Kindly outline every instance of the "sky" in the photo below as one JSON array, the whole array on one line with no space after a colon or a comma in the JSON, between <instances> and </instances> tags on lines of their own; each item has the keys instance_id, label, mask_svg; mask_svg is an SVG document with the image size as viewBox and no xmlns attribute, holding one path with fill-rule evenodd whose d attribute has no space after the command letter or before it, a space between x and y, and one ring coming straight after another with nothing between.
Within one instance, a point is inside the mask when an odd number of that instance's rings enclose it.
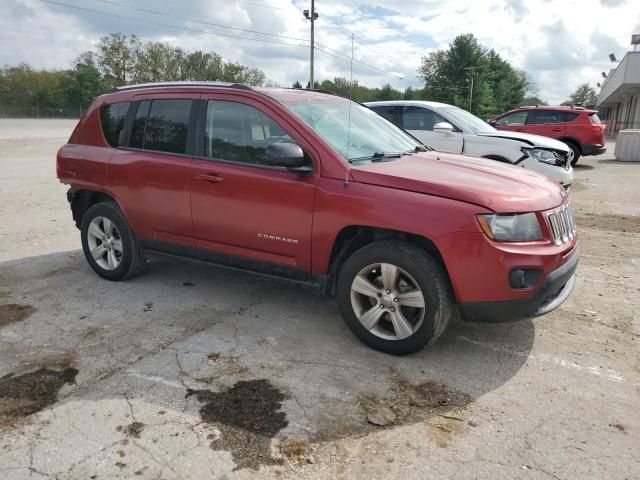
<instances>
[{"instance_id":1,"label":"sky","mask_svg":"<svg viewBox=\"0 0 640 480\"><path fill-rule=\"evenodd\" d=\"M619 61L630 48L631 33L640 33L640 2L634 0L317 0L315 79L320 80L341 76L349 78L353 35L353 79L364 85L377 87L390 82L395 88L420 87L421 83L417 73L422 57L435 50L446 48L456 35L472 32L485 47L492 48L513 65L527 72L534 83L541 98L553 104L563 102L579 84L587 82L595 87L602 79L601 73L615 67L608 57L613 52ZM78 54L93 48L100 37L112 32L138 35L144 40L165 41L188 50L214 50L226 59L262 69L269 80L286 87L298 80L305 84L309 77L309 25L301 10L310 8L310 0L0 0L0 65L13 65L24 62L35 68L60 69L70 68Z\"/></svg>"}]
</instances>

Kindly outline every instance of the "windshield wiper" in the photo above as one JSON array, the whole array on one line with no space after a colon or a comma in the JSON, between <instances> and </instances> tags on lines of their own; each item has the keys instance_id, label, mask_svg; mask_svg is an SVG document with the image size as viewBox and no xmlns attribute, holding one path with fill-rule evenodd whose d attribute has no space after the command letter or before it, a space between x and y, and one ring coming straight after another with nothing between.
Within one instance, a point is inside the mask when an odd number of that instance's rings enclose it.
<instances>
[{"instance_id":1,"label":"windshield wiper","mask_svg":"<svg viewBox=\"0 0 640 480\"><path fill-rule=\"evenodd\" d=\"M431 150L433 150L428 147L423 145L418 145L420 146L416 146L414 149L404 152L404 155L408 155L421 152L425 152Z\"/></svg>"},{"instance_id":2,"label":"windshield wiper","mask_svg":"<svg viewBox=\"0 0 640 480\"><path fill-rule=\"evenodd\" d=\"M354 161L364 161L369 160L373 162L377 162L392 158L398 158L402 157L405 153L401 152L383 152L375 152L371 155L359 157L350 158L349 161L350 163Z\"/></svg>"}]
</instances>

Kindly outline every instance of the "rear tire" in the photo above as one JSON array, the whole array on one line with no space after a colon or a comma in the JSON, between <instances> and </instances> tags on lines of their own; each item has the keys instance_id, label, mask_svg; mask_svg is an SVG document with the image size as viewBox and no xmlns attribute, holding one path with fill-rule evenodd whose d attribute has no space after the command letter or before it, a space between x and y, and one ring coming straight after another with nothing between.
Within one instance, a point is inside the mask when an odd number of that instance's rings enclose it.
<instances>
[{"instance_id":1,"label":"rear tire","mask_svg":"<svg viewBox=\"0 0 640 480\"><path fill-rule=\"evenodd\" d=\"M581 156L581 153L579 148L577 144L574 143L569 141L565 141L564 143L570 148L573 154L573 156L571 160L571 165L574 166L578 161Z\"/></svg>"},{"instance_id":2,"label":"rear tire","mask_svg":"<svg viewBox=\"0 0 640 480\"><path fill-rule=\"evenodd\" d=\"M80 228L83 251L88 263L96 273L107 280L116 281L132 277L140 273L144 267L145 259L136 238L122 213L115 202L106 202L96 204L89 208L83 216Z\"/></svg>"},{"instance_id":3,"label":"rear tire","mask_svg":"<svg viewBox=\"0 0 640 480\"><path fill-rule=\"evenodd\" d=\"M344 263L339 273L336 292L339 307L347 325L358 338L370 347L389 354L400 355L412 353L437 340L446 329L453 313L453 300L448 280L440 264L425 251L408 243L395 240L385 240L370 244L353 253Z\"/></svg>"}]
</instances>

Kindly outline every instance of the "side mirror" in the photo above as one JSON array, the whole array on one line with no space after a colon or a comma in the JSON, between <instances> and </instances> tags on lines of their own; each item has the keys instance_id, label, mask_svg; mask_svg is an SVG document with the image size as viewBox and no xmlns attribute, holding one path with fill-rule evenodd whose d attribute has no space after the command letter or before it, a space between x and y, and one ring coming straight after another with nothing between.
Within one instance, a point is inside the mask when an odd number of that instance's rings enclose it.
<instances>
[{"instance_id":1,"label":"side mirror","mask_svg":"<svg viewBox=\"0 0 640 480\"><path fill-rule=\"evenodd\" d=\"M313 169L311 165L308 164L303 151L299 145L291 143L273 143L266 148L265 152L264 163L271 166L284 167L291 171L301 174L307 174L312 173Z\"/></svg>"},{"instance_id":2,"label":"side mirror","mask_svg":"<svg viewBox=\"0 0 640 480\"><path fill-rule=\"evenodd\" d=\"M487 122L489 125L493 126L497 125L495 124L497 123L495 119L488 119Z\"/></svg>"},{"instance_id":3,"label":"side mirror","mask_svg":"<svg viewBox=\"0 0 640 480\"><path fill-rule=\"evenodd\" d=\"M450 123L446 122L439 122L434 125L433 130L435 132L441 133L445 133L449 134L453 132L453 128L454 128Z\"/></svg>"}]
</instances>

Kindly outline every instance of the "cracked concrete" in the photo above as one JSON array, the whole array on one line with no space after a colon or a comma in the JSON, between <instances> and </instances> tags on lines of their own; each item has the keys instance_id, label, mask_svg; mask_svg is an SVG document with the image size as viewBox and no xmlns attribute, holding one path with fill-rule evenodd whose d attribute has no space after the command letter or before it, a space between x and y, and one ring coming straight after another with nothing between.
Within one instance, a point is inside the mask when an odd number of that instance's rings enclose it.
<instances>
[{"instance_id":1,"label":"cracked concrete","mask_svg":"<svg viewBox=\"0 0 640 480\"><path fill-rule=\"evenodd\" d=\"M74 125L63 121L31 122L34 138L0 139L0 212L3 222L0 241L0 304L32 305L31 317L0 327L0 376L36 371L42 367L59 370L68 362L79 371L75 385L63 385L56 403L16 425L0 429L0 469L3 479L72 479L107 478L178 479L432 478L507 479L631 479L640 477L640 417L636 411L640 400L639 233L598 228L580 229L583 252L576 291L561 308L542 318L503 325L457 324L432 348L401 359L372 351L357 342L344 325L334 303L292 285L199 264L153 257L144 275L122 284L100 280L85 263L61 186L55 180L54 153ZM280 455L279 445L293 439L311 447L303 462L284 457L283 464L237 470L231 452L211 450L212 439L220 438L221 428L201 421L199 400L185 395L189 389L222 392L242 380L265 379L287 395L281 406L288 423L272 441L272 456ZM640 217L637 187L638 166L613 163L604 158L580 159L573 205L593 222L610 214ZM470 403L451 412L433 411L413 421L387 428L369 426L356 403L361 395L392 398L396 373L415 385L433 380L469 396ZM139 437L125 434L125 427L136 421L144 425Z\"/></svg>"}]
</instances>

